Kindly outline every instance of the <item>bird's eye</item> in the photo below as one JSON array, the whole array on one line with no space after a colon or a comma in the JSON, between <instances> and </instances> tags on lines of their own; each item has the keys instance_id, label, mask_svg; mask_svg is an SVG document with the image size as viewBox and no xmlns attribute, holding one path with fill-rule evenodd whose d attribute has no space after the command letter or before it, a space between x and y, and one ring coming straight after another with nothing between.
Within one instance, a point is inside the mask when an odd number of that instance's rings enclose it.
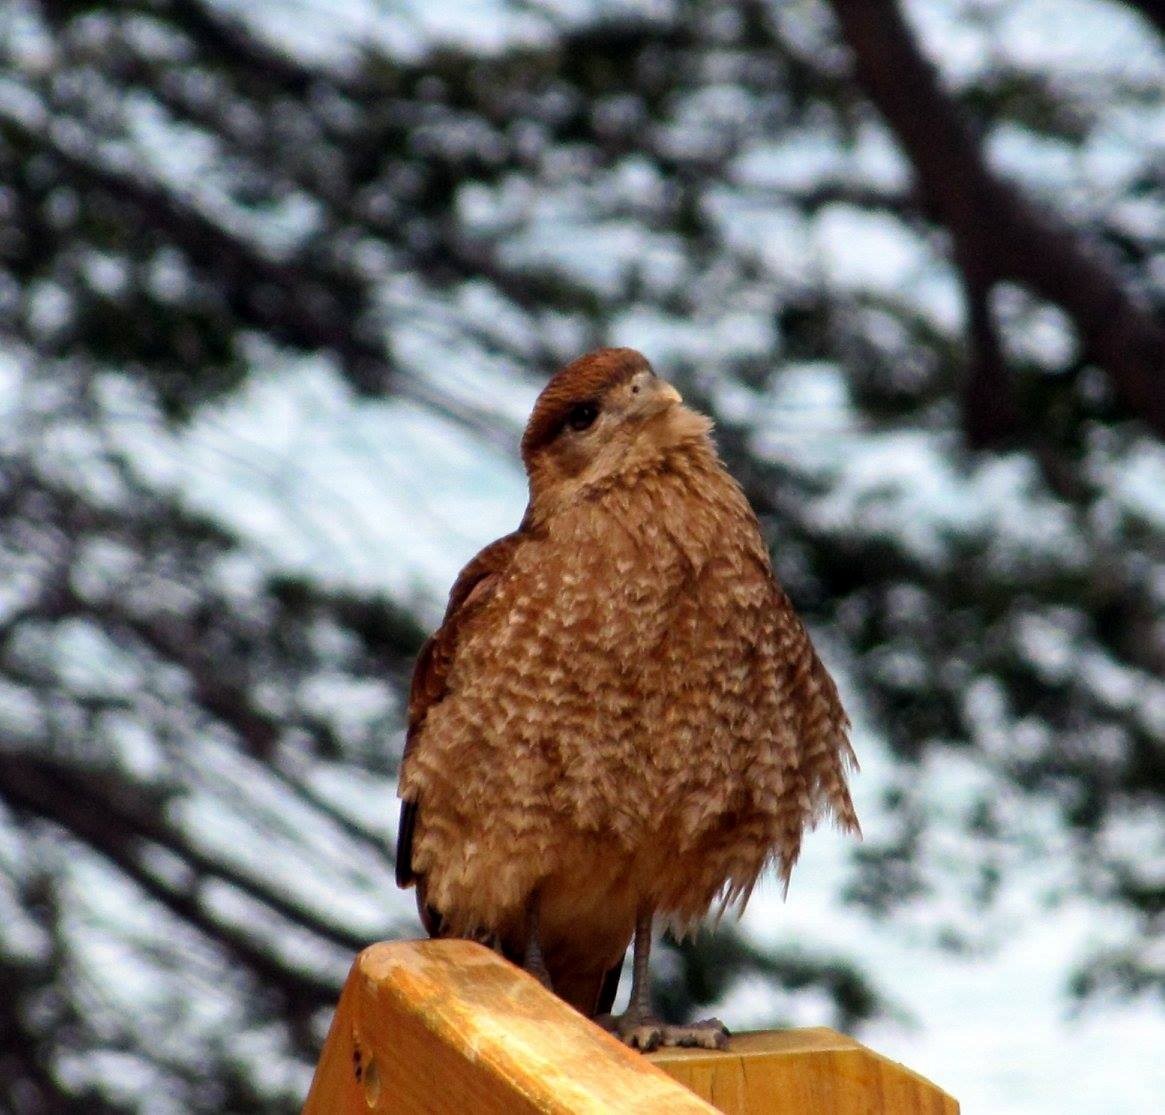
<instances>
[{"instance_id":1,"label":"bird's eye","mask_svg":"<svg viewBox=\"0 0 1165 1115\"><path fill-rule=\"evenodd\" d=\"M598 414L598 405L593 402L583 402L572 407L567 416L567 424L573 431L583 431L590 427L596 419Z\"/></svg>"}]
</instances>

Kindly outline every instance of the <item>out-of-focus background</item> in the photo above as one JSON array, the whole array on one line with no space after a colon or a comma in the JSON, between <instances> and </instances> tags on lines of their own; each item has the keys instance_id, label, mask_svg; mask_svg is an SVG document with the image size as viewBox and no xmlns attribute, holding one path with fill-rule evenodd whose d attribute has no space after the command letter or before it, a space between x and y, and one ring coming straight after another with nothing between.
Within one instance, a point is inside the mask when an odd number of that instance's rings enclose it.
<instances>
[{"instance_id":1,"label":"out-of-focus background","mask_svg":"<svg viewBox=\"0 0 1165 1115\"><path fill-rule=\"evenodd\" d=\"M774 883L755 897L743 922L659 951L658 994L672 1016L714 1010L736 1027L835 1024L938 1080L975 1113L1152 1111L1165 1093L1165 5L1156 0L130 0L7 0L0 12L0 1109L10 1112L291 1112L299 1109L346 965L367 941L419 932L411 901L390 879L403 694L413 657L458 568L484 543L516 526L526 495L515 443L535 393L556 365L603 342L636 346L716 420L723 454L762 517L778 570L841 684L856 725L863 845L815 833L784 904Z\"/></svg>"}]
</instances>

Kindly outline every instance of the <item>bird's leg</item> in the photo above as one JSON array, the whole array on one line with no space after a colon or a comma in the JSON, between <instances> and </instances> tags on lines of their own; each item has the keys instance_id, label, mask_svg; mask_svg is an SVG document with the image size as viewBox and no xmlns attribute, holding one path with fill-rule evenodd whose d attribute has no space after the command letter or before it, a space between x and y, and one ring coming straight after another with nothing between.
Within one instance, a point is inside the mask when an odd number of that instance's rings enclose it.
<instances>
[{"instance_id":1,"label":"bird's leg","mask_svg":"<svg viewBox=\"0 0 1165 1115\"><path fill-rule=\"evenodd\" d=\"M662 1044L664 1024L656 1018L651 1010L649 960L652 932L653 915L651 910L641 910L637 916L634 934L631 993L626 1011L622 1015L610 1017L610 1028L620 1039L633 1048L649 1051Z\"/></svg>"},{"instance_id":2,"label":"bird's leg","mask_svg":"<svg viewBox=\"0 0 1165 1115\"><path fill-rule=\"evenodd\" d=\"M599 1021L628 1045L646 1052L662 1046L684 1046L717 1049L726 1049L728 1034L726 1027L717 1019L709 1019L687 1025L665 1024L651 1010L649 962L652 934L653 912L648 909L640 911L637 917L634 936L632 985L627 1010L620 1016L607 1016Z\"/></svg>"},{"instance_id":3,"label":"bird's leg","mask_svg":"<svg viewBox=\"0 0 1165 1115\"><path fill-rule=\"evenodd\" d=\"M523 969L537 979L547 989L553 991L550 975L545 963L538 940L539 924L539 911L540 897L536 890L531 896L527 910L525 929L526 941L523 956Z\"/></svg>"}]
</instances>

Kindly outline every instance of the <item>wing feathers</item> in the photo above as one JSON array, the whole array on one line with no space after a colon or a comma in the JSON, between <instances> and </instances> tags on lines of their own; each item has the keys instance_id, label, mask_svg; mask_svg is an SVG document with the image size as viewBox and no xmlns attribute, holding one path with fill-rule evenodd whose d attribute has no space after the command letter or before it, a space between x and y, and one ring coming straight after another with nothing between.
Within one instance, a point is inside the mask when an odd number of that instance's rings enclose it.
<instances>
[{"instance_id":1,"label":"wing feathers","mask_svg":"<svg viewBox=\"0 0 1165 1115\"><path fill-rule=\"evenodd\" d=\"M416 744L428 711L445 697L449 671L456 654L458 635L467 618L479 609L489 598L524 536L520 530L495 541L478 553L461 572L451 590L442 626L423 644L418 655L409 695L406 740L402 762L406 761ZM396 856L396 880L402 888L418 880L412 866L412 850L420 802L404 800L401 807Z\"/></svg>"}]
</instances>

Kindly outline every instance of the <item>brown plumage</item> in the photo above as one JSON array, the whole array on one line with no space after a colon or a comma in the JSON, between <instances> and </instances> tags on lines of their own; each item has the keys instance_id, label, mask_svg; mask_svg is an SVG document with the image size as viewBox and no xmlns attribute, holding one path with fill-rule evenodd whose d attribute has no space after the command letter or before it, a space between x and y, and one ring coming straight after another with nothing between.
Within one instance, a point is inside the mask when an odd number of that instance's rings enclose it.
<instances>
[{"instance_id":1,"label":"brown plumage","mask_svg":"<svg viewBox=\"0 0 1165 1115\"><path fill-rule=\"evenodd\" d=\"M830 812L843 829L859 830L845 778L854 760L837 691L773 573L754 513L712 447L709 420L689 409L634 350L604 348L561 369L540 395L522 440L531 498L519 530L489 545L463 570L452 590L444 622L420 653L413 683L400 791L403 802L397 880L418 885L418 903L430 932L491 940L588 1015L608 1006L615 974L634 933L636 957L631 1009L613 1024L631 1044L724 1042L719 1023L669 1029L649 1018L646 994L647 953L653 916L687 930L716 904L745 903L760 873L771 863L787 884L805 829Z\"/></svg>"}]
</instances>

